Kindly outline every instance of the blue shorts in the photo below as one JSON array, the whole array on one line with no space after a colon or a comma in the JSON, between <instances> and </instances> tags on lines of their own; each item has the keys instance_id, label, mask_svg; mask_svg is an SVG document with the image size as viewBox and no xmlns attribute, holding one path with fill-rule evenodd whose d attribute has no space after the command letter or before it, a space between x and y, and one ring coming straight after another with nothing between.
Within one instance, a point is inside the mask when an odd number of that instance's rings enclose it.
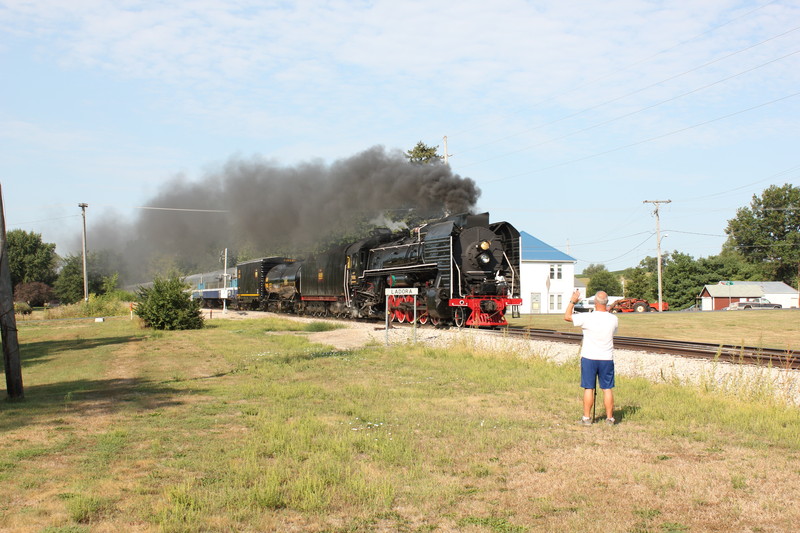
<instances>
[{"instance_id":1,"label":"blue shorts","mask_svg":"<svg viewBox=\"0 0 800 533\"><path fill-rule=\"evenodd\" d=\"M615 385L614 360L594 360L585 358L581 358L581 387L585 389L594 389L598 377L601 389L612 389Z\"/></svg>"}]
</instances>

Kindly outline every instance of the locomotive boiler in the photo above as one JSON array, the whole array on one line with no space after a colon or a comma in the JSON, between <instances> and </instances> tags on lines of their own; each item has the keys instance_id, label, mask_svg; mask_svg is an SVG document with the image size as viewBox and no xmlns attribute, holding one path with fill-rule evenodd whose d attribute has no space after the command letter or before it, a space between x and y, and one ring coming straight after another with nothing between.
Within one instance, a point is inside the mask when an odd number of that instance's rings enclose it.
<instances>
[{"instance_id":1,"label":"locomotive boiler","mask_svg":"<svg viewBox=\"0 0 800 533\"><path fill-rule=\"evenodd\" d=\"M394 233L387 230L377 230L365 239L307 258L300 269L299 309L314 315L344 315L352 317L382 317L388 312L392 321L410 322L416 316L421 324L453 323L457 326L501 326L506 324L505 315L510 308L514 314L521 303L519 287L520 253L521 248L519 232L508 222L490 223L488 213L454 215L405 232ZM414 309L414 296L385 296L385 288L415 287L419 295Z\"/></svg>"}]
</instances>

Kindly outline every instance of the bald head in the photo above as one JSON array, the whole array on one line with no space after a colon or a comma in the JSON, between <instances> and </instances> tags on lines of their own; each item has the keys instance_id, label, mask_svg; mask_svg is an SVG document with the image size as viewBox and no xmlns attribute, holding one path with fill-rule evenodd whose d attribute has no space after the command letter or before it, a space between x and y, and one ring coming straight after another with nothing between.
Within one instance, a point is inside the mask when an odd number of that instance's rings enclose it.
<instances>
[{"instance_id":1,"label":"bald head","mask_svg":"<svg viewBox=\"0 0 800 533\"><path fill-rule=\"evenodd\" d=\"M608 296L606 292L604 291L598 291L595 295L595 304L597 305L601 305L606 306L608 303Z\"/></svg>"},{"instance_id":2,"label":"bald head","mask_svg":"<svg viewBox=\"0 0 800 533\"><path fill-rule=\"evenodd\" d=\"M595 307L595 311L608 311L608 305L609 297L605 291L598 291L595 295L594 299Z\"/></svg>"}]
</instances>

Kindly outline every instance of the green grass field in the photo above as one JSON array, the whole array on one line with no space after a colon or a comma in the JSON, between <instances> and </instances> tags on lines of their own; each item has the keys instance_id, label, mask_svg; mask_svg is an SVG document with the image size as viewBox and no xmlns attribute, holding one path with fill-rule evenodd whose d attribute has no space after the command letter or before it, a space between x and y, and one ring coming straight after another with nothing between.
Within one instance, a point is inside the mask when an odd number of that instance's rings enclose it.
<instances>
[{"instance_id":1,"label":"green grass field","mask_svg":"<svg viewBox=\"0 0 800 533\"><path fill-rule=\"evenodd\" d=\"M575 426L580 409L577 362L560 366L535 358L478 351L466 341L441 350L413 344L388 347L377 344L345 352L309 340L310 331L324 331L328 326L269 319L212 321L200 331L151 332L121 318L99 323L86 321L32 322L19 324L26 400L0 403L0 530L56 532L123 531L448 531L501 532L602 530L615 532L744 531L791 531L799 521L800 410L671 384L618 378L616 426Z\"/></svg>"}]
</instances>

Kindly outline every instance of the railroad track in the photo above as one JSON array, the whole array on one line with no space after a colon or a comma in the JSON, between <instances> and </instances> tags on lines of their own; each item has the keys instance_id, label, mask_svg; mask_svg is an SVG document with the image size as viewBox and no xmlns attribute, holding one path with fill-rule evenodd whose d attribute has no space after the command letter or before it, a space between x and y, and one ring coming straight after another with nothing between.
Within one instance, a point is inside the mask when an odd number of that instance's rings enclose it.
<instances>
[{"instance_id":1,"label":"railroad track","mask_svg":"<svg viewBox=\"0 0 800 533\"><path fill-rule=\"evenodd\" d=\"M800 370L800 352L793 350L784 350L722 344L646 338L614 336L614 348L667 354L700 359L715 360L739 364L747 364L779 368ZM501 334L528 339L577 344L582 343L582 333L528 328L510 328L503 328ZM403 323L392 323L391 328L410 328L413 324ZM312 317L316 320L340 321L341 319L330 317ZM383 323L377 323L376 329L383 329ZM421 326L427 328L432 326Z\"/></svg>"},{"instance_id":2,"label":"railroad track","mask_svg":"<svg viewBox=\"0 0 800 533\"><path fill-rule=\"evenodd\" d=\"M710 343L630 337L614 336L614 342L615 348L662 353L704 359L709 359L742 364L750 364L780 368L800 369L800 352L792 350L784 350ZM582 340L582 333L563 332L550 330L519 328L508 328L508 334L530 339L579 344Z\"/></svg>"}]
</instances>

